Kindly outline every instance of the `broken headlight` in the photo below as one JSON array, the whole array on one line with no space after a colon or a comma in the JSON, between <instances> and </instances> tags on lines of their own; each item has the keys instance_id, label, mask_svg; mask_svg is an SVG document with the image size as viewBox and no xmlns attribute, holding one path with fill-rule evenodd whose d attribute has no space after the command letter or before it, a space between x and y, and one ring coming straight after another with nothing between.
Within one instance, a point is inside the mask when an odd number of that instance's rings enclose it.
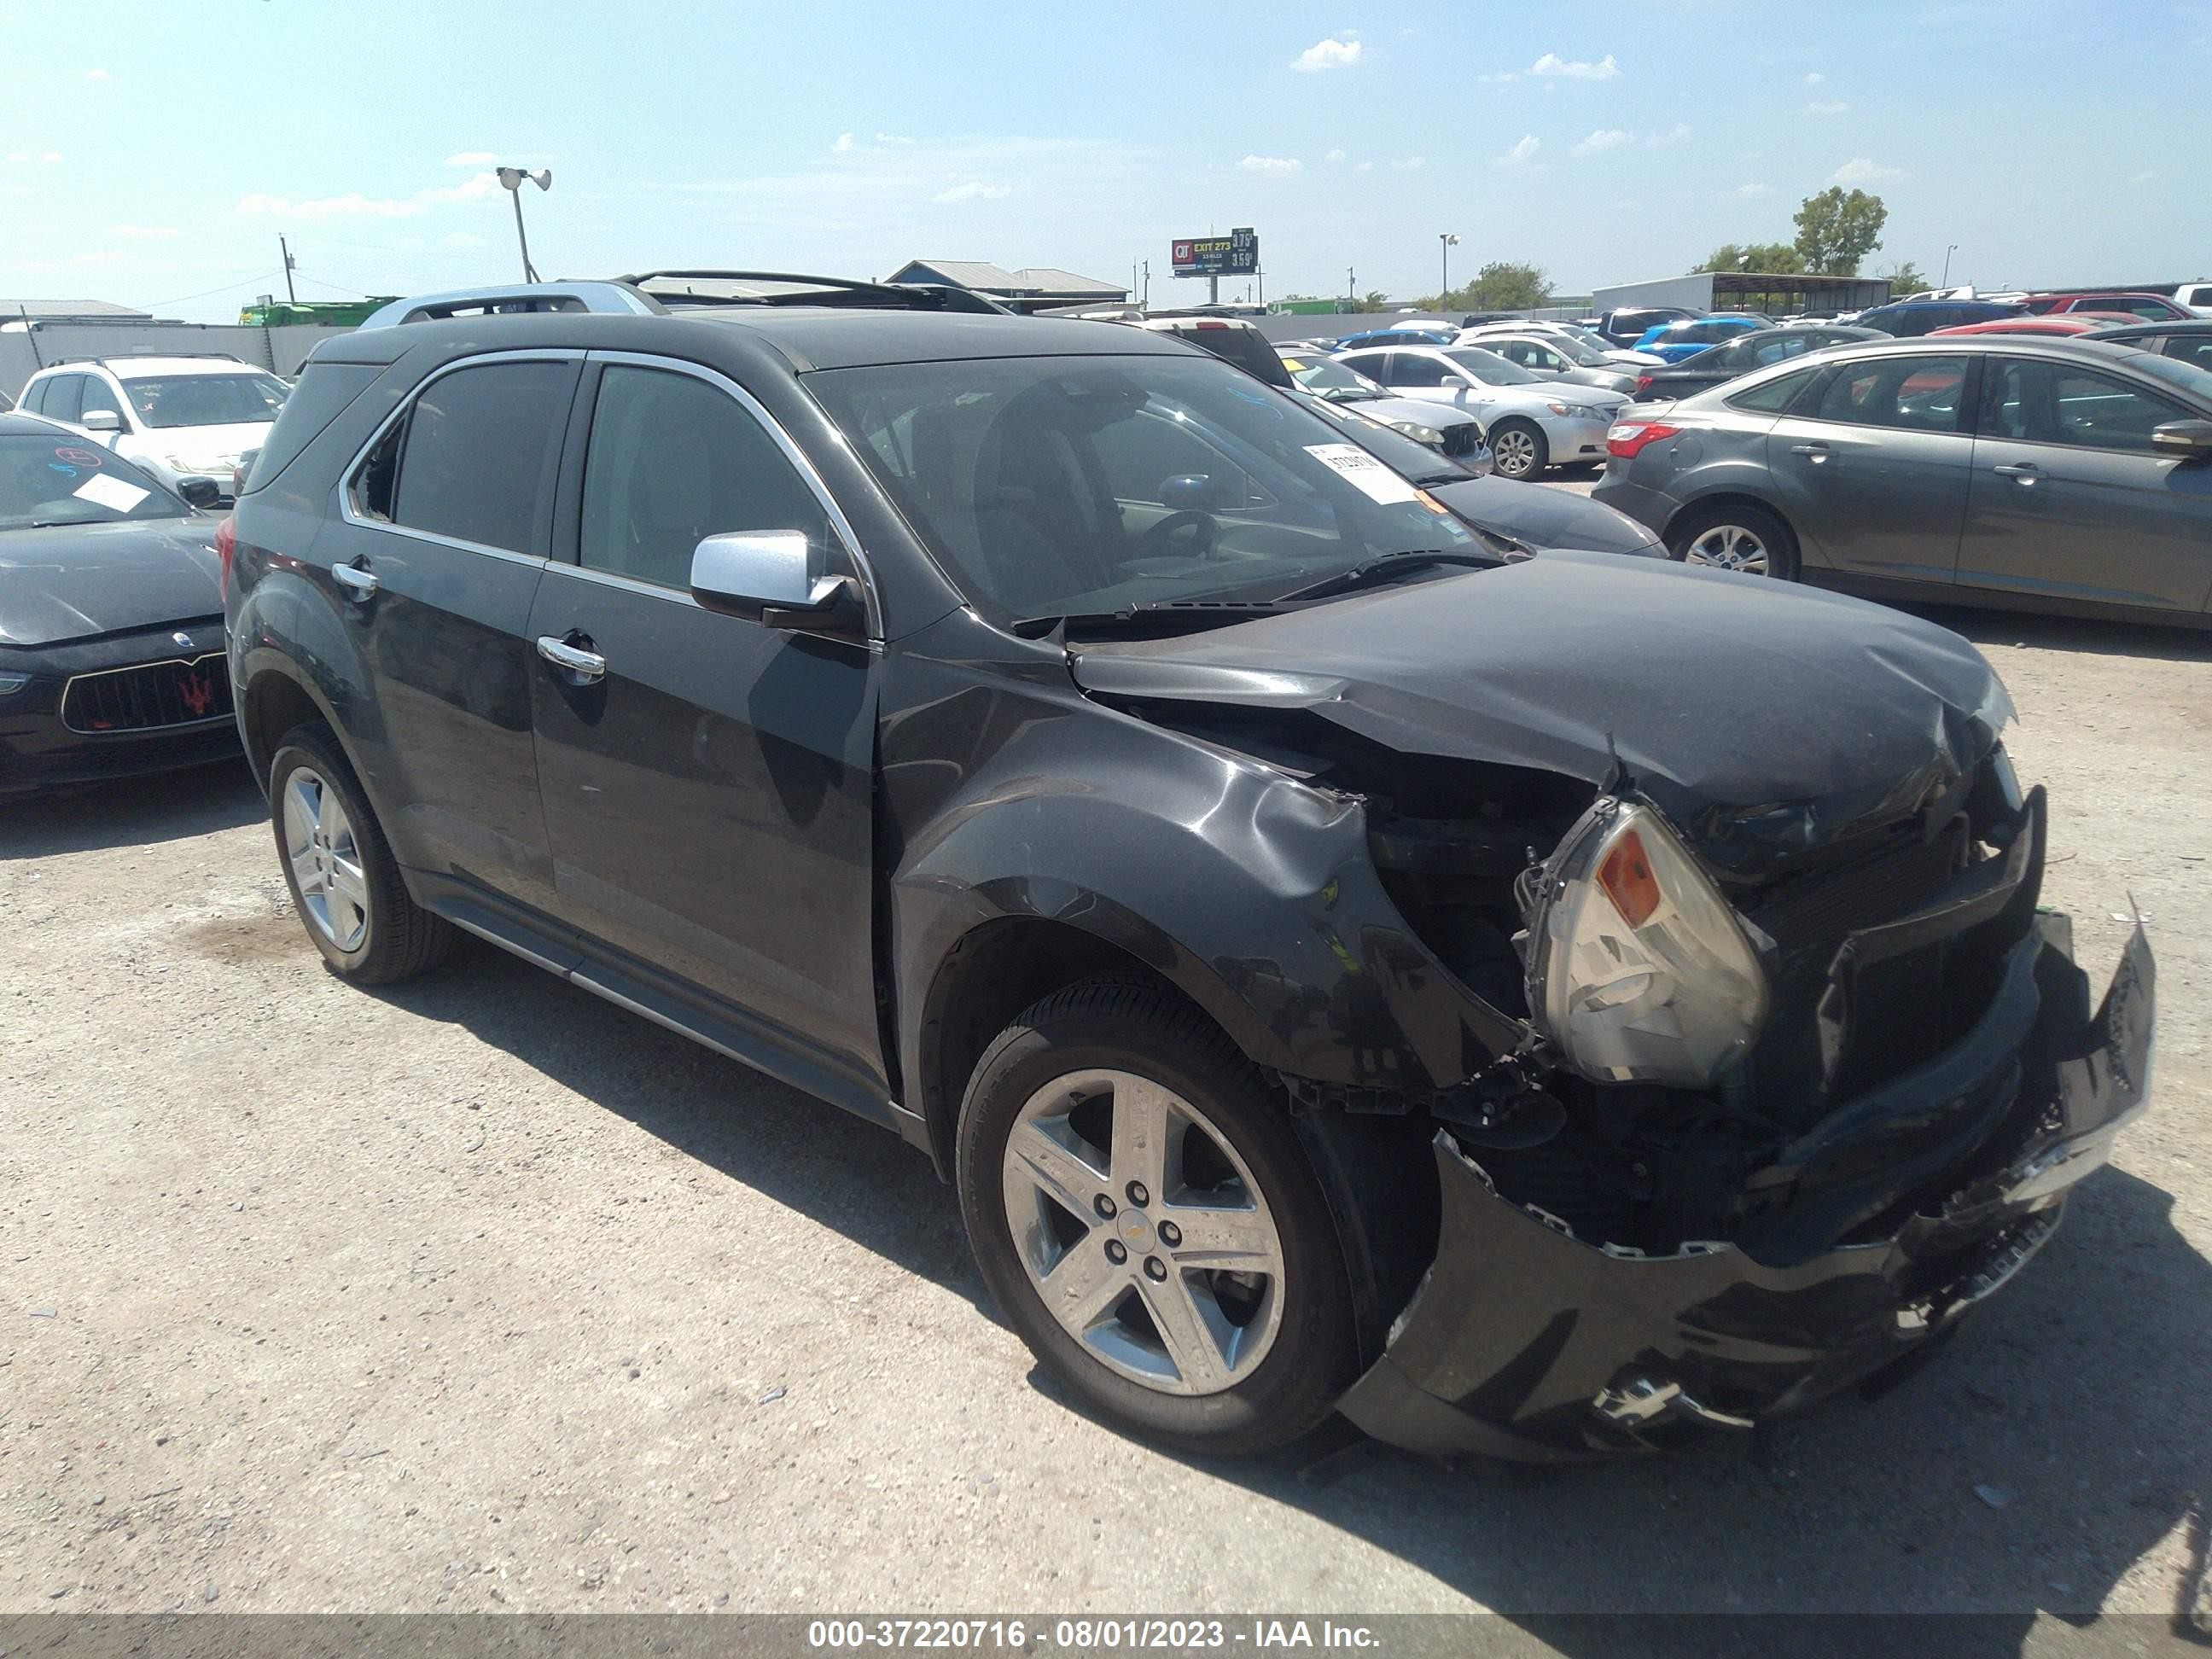
<instances>
[{"instance_id":1,"label":"broken headlight","mask_svg":"<svg viewBox=\"0 0 2212 1659\"><path fill-rule=\"evenodd\" d=\"M1537 875L1528 911L1528 1000L1543 1029L1574 1070L1596 1081L1638 1081L1691 1089L1709 1085L1754 1043L1770 1012L1767 977L1736 914L1661 817L1648 806L1606 799L1579 820Z\"/></svg>"}]
</instances>

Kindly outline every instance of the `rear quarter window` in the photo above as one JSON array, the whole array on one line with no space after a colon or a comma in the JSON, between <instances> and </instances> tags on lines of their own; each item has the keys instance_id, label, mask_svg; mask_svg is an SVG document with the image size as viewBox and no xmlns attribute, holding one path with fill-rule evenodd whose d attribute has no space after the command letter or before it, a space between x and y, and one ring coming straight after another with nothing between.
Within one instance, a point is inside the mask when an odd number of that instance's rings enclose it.
<instances>
[{"instance_id":1,"label":"rear quarter window","mask_svg":"<svg viewBox=\"0 0 2212 1659\"><path fill-rule=\"evenodd\" d=\"M311 363L305 368L252 463L244 485L244 493L252 494L272 481L384 372L380 367L348 363Z\"/></svg>"},{"instance_id":2,"label":"rear quarter window","mask_svg":"<svg viewBox=\"0 0 2212 1659\"><path fill-rule=\"evenodd\" d=\"M1819 370L1809 368L1791 373L1728 396L1724 400L1732 408L1754 412L1780 414L1791 406Z\"/></svg>"}]
</instances>

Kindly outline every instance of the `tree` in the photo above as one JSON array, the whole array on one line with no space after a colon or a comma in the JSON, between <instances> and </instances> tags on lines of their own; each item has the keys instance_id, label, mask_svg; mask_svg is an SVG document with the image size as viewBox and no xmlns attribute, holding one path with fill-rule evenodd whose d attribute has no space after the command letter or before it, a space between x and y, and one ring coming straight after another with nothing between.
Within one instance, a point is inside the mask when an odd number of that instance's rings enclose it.
<instances>
[{"instance_id":1,"label":"tree","mask_svg":"<svg viewBox=\"0 0 2212 1659\"><path fill-rule=\"evenodd\" d=\"M1933 288L1933 282L1913 262L1907 260L1897 265L1893 270L1886 274L1886 279L1890 283L1893 297L1900 298L1906 295Z\"/></svg>"},{"instance_id":2,"label":"tree","mask_svg":"<svg viewBox=\"0 0 2212 1659\"><path fill-rule=\"evenodd\" d=\"M1795 246L1806 270L1822 275L1856 276L1864 258L1881 246L1881 234L1887 213L1881 198L1855 188L1846 192L1840 185L1832 187L1804 199L1793 220L1797 228Z\"/></svg>"},{"instance_id":3,"label":"tree","mask_svg":"<svg viewBox=\"0 0 2212 1659\"><path fill-rule=\"evenodd\" d=\"M1482 266L1473 282L1463 288L1420 301L1425 308L1447 312L1485 310L1513 311L1540 308L1550 303L1551 293L1548 274L1536 265L1499 260Z\"/></svg>"},{"instance_id":4,"label":"tree","mask_svg":"<svg viewBox=\"0 0 2212 1659\"><path fill-rule=\"evenodd\" d=\"M1801 272L1804 268L1802 258L1793 244L1778 243L1723 244L1692 269L1694 272L1721 271L1744 271L1769 274Z\"/></svg>"}]
</instances>

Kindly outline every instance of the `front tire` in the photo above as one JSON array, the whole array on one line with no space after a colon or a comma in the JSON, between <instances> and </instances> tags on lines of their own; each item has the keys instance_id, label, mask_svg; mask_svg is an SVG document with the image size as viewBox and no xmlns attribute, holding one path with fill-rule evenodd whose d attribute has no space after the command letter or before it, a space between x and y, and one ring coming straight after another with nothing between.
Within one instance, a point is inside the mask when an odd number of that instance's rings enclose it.
<instances>
[{"instance_id":1,"label":"front tire","mask_svg":"<svg viewBox=\"0 0 2212 1659\"><path fill-rule=\"evenodd\" d=\"M393 982L422 973L447 957L458 937L449 922L415 904L354 771L330 726L317 720L295 728L282 741L271 763L269 793L276 842L292 901L313 944L340 977L364 985Z\"/></svg>"},{"instance_id":2,"label":"front tire","mask_svg":"<svg viewBox=\"0 0 2212 1659\"><path fill-rule=\"evenodd\" d=\"M1679 562L1785 580L1796 580L1798 570L1797 550L1792 532L1779 517L1766 509L1747 503L1726 503L1692 511L1670 527L1667 544L1671 556Z\"/></svg>"},{"instance_id":3,"label":"front tire","mask_svg":"<svg viewBox=\"0 0 2212 1659\"><path fill-rule=\"evenodd\" d=\"M1494 471L1500 476L1516 480L1530 480L1540 475L1549 463L1548 441L1541 429L1532 422L1514 419L1500 422L1491 429L1490 439Z\"/></svg>"},{"instance_id":4,"label":"front tire","mask_svg":"<svg viewBox=\"0 0 2212 1659\"><path fill-rule=\"evenodd\" d=\"M1027 1009L986 1051L969 1086L958 1128L956 1170L963 1218L980 1271L1016 1329L1044 1367L1100 1415L1158 1443L1200 1455L1248 1455L1289 1443L1317 1425L1358 1374L1358 1351L1349 1277L1334 1218L1282 1099L1203 1014L1163 986L1108 977L1079 982Z\"/></svg>"}]
</instances>

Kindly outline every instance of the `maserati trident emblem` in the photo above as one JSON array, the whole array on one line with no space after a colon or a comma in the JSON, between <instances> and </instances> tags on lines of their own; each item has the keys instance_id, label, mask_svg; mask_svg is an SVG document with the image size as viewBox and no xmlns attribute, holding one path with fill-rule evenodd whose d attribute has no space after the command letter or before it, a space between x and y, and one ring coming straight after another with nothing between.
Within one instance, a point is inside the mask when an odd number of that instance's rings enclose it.
<instances>
[{"instance_id":1,"label":"maserati trident emblem","mask_svg":"<svg viewBox=\"0 0 2212 1659\"><path fill-rule=\"evenodd\" d=\"M181 678L179 687L179 695L193 718L206 718L212 702L214 687L211 676L202 674L190 674Z\"/></svg>"},{"instance_id":2,"label":"maserati trident emblem","mask_svg":"<svg viewBox=\"0 0 2212 1659\"><path fill-rule=\"evenodd\" d=\"M189 649L192 647L194 642L189 635L180 630L173 632L172 639L179 647Z\"/></svg>"}]
</instances>

